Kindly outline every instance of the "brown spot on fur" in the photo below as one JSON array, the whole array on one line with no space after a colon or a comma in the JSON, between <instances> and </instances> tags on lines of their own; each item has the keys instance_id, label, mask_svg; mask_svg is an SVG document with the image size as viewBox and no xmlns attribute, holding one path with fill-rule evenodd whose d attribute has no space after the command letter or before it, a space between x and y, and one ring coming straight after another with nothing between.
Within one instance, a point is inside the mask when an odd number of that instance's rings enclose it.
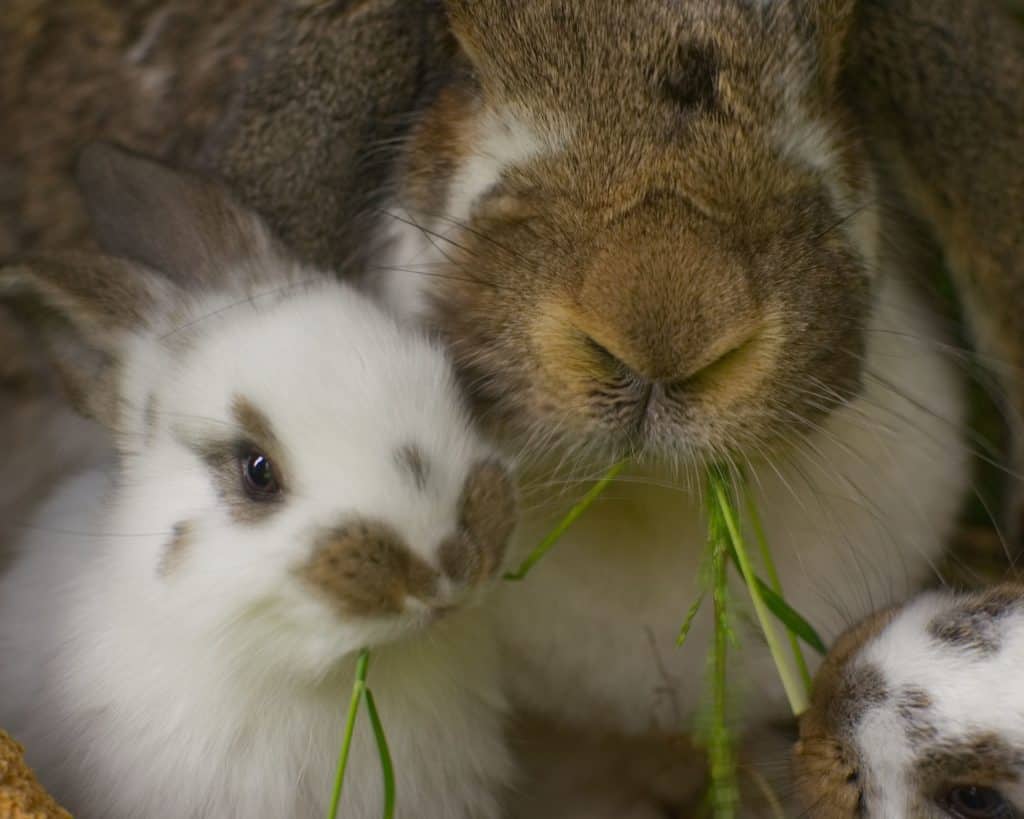
<instances>
[{"instance_id":1,"label":"brown spot on fur","mask_svg":"<svg viewBox=\"0 0 1024 819\"><path fill-rule=\"evenodd\" d=\"M868 710L885 702L889 695L884 676L878 668L869 664L858 664L846 670L842 678L835 697L830 705L829 719L835 725L845 730L852 730L859 722Z\"/></svg>"},{"instance_id":2,"label":"brown spot on fur","mask_svg":"<svg viewBox=\"0 0 1024 819\"><path fill-rule=\"evenodd\" d=\"M906 734L909 740L917 746L936 740L938 732L931 718L931 710L933 706L933 701L930 695L922 689L914 687L909 687L902 690L897 697L896 705L897 711L905 725Z\"/></svg>"},{"instance_id":3,"label":"brown spot on fur","mask_svg":"<svg viewBox=\"0 0 1024 819\"><path fill-rule=\"evenodd\" d=\"M417 488L422 490L426 487L429 470L429 465L425 455L419 447L413 444L407 444L397 451L395 456L398 466L411 475Z\"/></svg>"},{"instance_id":4,"label":"brown spot on fur","mask_svg":"<svg viewBox=\"0 0 1024 819\"><path fill-rule=\"evenodd\" d=\"M517 518L517 505L515 488L507 471L498 461L485 461L476 465L467 478L460 501L460 533L442 545L442 568L452 579L464 579L474 583L492 577L501 567L508 541L514 529Z\"/></svg>"},{"instance_id":5,"label":"brown spot on fur","mask_svg":"<svg viewBox=\"0 0 1024 819\"><path fill-rule=\"evenodd\" d=\"M1024 765L1024 752L1011 746L1001 737L993 733L980 733L965 738L942 741L924 750L915 766L916 772L927 788L934 788L958 781L981 785L1003 781L1016 781L1020 770Z\"/></svg>"},{"instance_id":6,"label":"brown spot on fur","mask_svg":"<svg viewBox=\"0 0 1024 819\"><path fill-rule=\"evenodd\" d=\"M280 450L273 428L268 418L262 411L243 396L235 395L232 401L231 408L234 419L240 428L249 440L262 446L269 450Z\"/></svg>"},{"instance_id":7,"label":"brown spot on fur","mask_svg":"<svg viewBox=\"0 0 1024 819\"><path fill-rule=\"evenodd\" d=\"M935 639L961 649L983 655L992 655L998 650L1001 640L1001 620L1023 602L1021 589L1008 585L1004 585L989 589L979 594L970 596L950 610L937 615L928 625L928 633Z\"/></svg>"},{"instance_id":8,"label":"brown spot on fur","mask_svg":"<svg viewBox=\"0 0 1024 819\"><path fill-rule=\"evenodd\" d=\"M859 654L863 647L876 637L891 621L897 610L891 609L878 612L842 634L834 643L814 682L811 706L800 718L800 739L795 747L794 770L798 790L805 805L814 807L814 816L856 817L862 794L858 759L850 744L850 730L868 703L878 700L884 689L871 671L849 676L850 664ZM858 704L843 705L842 698L852 695L858 698Z\"/></svg>"},{"instance_id":9,"label":"brown spot on fur","mask_svg":"<svg viewBox=\"0 0 1024 819\"><path fill-rule=\"evenodd\" d=\"M407 595L427 601L436 593L437 573L411 552L400 536L387 524L375 521L356 521L321 535L309 561L297 569L298 577L315 589L343 615L368 616L394 615L403 611Z\"/></svg>"},{"instance_id":10,"label":"brown spot on fur","mask_svg":"<svg viewBox=\"0 0 1024 819\"><path fill-rule=\"evenodd\" d=\"M245 397L236 395L232 400L231 409L240 437L228 439L211 439L198 442L184 439L184 443L196 451L209 467L215 487L234 520L243 524L254 524L266 519L279 509L287 496L287 460L267 416ZM255 500L244 490L243 471L245 461L251 453L257 450L267 456L273 465L279 488L279 492Z\"/></svg>"},{"instance_id":11,"label":"brown spot on fur","mask_svg":"<svg viewBox=\"0 0 1024 819\"><path fill-rule=\"evenodd\" d=\"M172 531L172 537L166 545L157 570L159 577L166 578L173 574L183 562L191 542L194 524L188 521L184 521L175 524Z\"/></svg>"}]
</instances>

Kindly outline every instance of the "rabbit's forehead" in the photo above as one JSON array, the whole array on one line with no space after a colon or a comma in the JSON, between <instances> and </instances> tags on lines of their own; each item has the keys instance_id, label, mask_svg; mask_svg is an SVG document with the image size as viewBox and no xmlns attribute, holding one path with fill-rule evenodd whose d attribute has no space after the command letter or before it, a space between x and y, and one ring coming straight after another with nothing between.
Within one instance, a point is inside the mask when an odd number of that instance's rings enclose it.
<instances>
[{"instance_id":1,"label":"rabbit's forehead","mask_svg":"<svg viewBox=\"0 0 1024 819\"><path fill-rule=\"evenodd\" d=\"M956 597L944 594L925 595L907 607L851 663L846 673L848 679L869 676L876 684L860 701L859 717L852 729L859 756L880 788L899 788L899 782L946 781L966 776L973 770L994 772L998 779L1015 780L1024 770L1024 712L1018 683L1024 673L1024 616L1019 591L994 590L984 595Z\"/></svg>"},{"instance_id":2,"label":"rabbit's forehead","mask_svg":"<svg viewBox=\"0 0 1024 819\"><path fill-rule=\"evenodd\" d=\"M202 437L243 440L278 456L297 495L336 503L339 496L370 500L389 491L428 489L435 499L456 498L473 462L484 456L483 448L465 414L446 358L434 345L397 327L370 302L345 288L328 287L266 307L236 309L199 341L176 376L150 401L174 417L197 417L196 424L183 424L183 437L193 445Z\"/></svg>"}]
</instances>

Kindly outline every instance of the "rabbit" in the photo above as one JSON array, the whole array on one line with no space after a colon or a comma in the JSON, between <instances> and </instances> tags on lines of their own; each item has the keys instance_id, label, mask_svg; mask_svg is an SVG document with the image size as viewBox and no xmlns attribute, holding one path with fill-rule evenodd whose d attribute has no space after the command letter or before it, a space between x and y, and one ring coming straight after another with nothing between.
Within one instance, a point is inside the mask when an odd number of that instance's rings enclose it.
<instances>
[{"instance_id":1,"label":"rabbit","mask_svg":"<svg viewBox=\"0 0 1024 819\"><path fill-rule=\"evenodd\" d=\"M326 814L357 658L362 648L373 648L369 677L394 758L398 817L476 819L498 817L503 792L514 773L504 736L505 705L497 645L482 597L500 570L516 516L516 492L506 461L474 431L440 346L397 323L354 287L294 261L258 218L218 185L101 143L83 153L79 175L100 242L110 256L70 254L31 257L0 272L0 300L13 304L42 335L75 405L111 430L118 456L114 465L68 477L22 533L13 565L0 579L0 722L23 746L42 783L75 815L130 819L318 817ZM370 725L363 714L357 728L339 816L380 817L384 788Z\"/></svg>"},{"instance_id":2,"label":"rabbit","mask_svg":"<svg viewBox=\"0 0 1024 819\"><path fill-rule=\"evenodd\" d=\"M710 461L744 466L791 604L826 635L868 611L867 600L901 599L928 579L952 532L970 481L963 373L944 351L947 330L917 291L900 255L883 240L877 180L864 145L837 103L841 45L852 26L852 4L841 2L751 4L729 0L697 4L506 3L496 0L446 3L466 66L414 126L399 168L377 285L394 312L442 334L488 433L519 458L526 510L511 549L518 560L555 524L572 501L550 485L597 477L622 458L626 469L525 580L497 590L500 639L512 658L508 681L515 706L555 721L630 736L685 733L700 709L705 678L697 672L712 636L710 611L701 613L682 652L674 646L680 624L698 592L707 539L700 471ZM749 730L784 717L790 709L765 644L747 629L732 672Z\"/></svg>"},{"instance_id":3,"label":"rabbit","mask_svg":"<svg viewBox=\"0 0 1024 819\"><path fill-rule=\"evenodd\" d=\"M1024 710L1021 706L1020 674L1024 673L1024 585L1008 582L971 594L945 590L925 592L904 605L876 612L838 638L815 681L812 705L802 717L794 761L805 813L811 819L901 819L1009 819L1024 815Z\"/></svg>"}]
</instances>

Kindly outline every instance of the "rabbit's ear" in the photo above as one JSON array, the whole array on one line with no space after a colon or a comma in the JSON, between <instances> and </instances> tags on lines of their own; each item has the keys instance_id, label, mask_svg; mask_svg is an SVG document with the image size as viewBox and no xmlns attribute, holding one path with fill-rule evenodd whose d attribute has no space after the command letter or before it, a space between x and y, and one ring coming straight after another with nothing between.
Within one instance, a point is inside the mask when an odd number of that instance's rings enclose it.
<instances>
[{"instance_id":1,"label":"rabbit's ear","mask_svg":"<svg viewBox=\"0 0 1024 819\"><path fill-rule=\"evenodd\" d=\"M0 302L11 307L17 317L26 323L38 337L73 405L83 414L94 418L110 428L116 428L120 401L115 377L126 341L134 331L142 328L161 300L173 299L173 290L162 278L127 261L104 256L68 253L33 257L0 268Z\"/></svg>"},{"instance_id":2,"label":"rabbit's ear","mask_svg":"<svg viewBox=\"0 0 1024 819\"><path fill-rule=\"evenodd\" d=\"M105 252L139 262L181 284L215 284L232 267L253 259L279 255L276 244L258 216L234 200L220 185L180 171L107 143L95 143L84 149L78 160L77 177L99 242Z\"/></svg>"}]
</instances>

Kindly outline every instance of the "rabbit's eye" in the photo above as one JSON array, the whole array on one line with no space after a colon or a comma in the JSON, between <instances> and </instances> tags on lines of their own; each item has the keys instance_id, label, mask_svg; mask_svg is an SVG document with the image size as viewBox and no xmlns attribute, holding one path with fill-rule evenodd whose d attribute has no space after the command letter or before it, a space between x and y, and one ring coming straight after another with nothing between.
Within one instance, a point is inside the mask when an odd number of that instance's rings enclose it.
<instances>
[{"instance_id":1,"label":"rabbit's eye","mask_svg":"<svg viewBox=\"0 0 1024 819\"><path fill-rule=\"evenodd\" d=\"M981 786L956 786L948 792L945 799L946 806L950 814L958 819L1015 819L1017 812L998 790Z\"/></svg>"},{"instance_id":2,"label":"rabbit's eye","mask_svg":"<svg viewBox=\"0 0 1024 819\"><path fill-rule=\"evenodd\" d=\"M276 495L281 489L272 462L264 453L257 451L251 451L243 458L242 465L243 478L246 490L250 497L257 500L263 500Z\"/></svg>"}]
</instances>

